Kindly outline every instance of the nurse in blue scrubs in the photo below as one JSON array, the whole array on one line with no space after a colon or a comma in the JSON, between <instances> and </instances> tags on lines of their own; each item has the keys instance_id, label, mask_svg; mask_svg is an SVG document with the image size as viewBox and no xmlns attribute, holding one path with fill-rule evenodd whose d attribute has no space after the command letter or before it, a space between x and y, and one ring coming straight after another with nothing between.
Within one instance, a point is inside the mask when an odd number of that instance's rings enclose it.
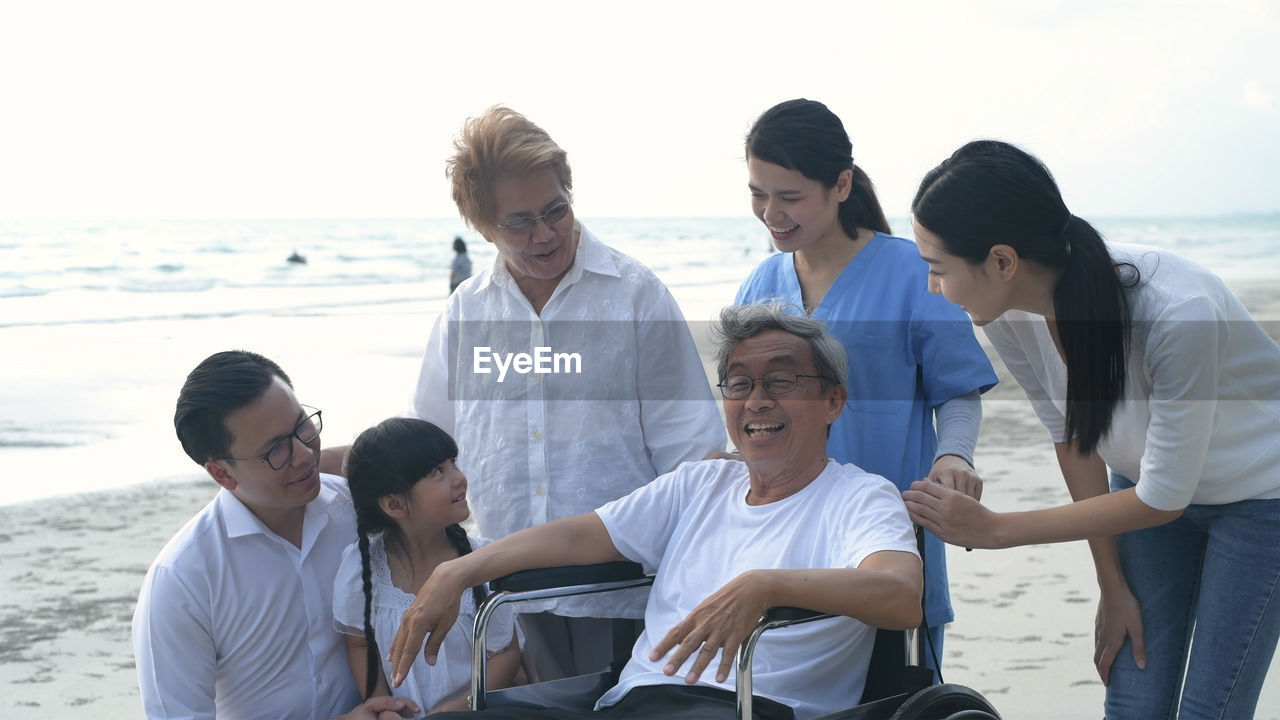
<instances>
[{"instance_id":1,"label":"nurse in blue scrubs","mask_svg":"<svg viewBox=\"0 0 1280 720\"><path fill-rule=\"evenodd\" d=\"M828 456L886 477L904 491L916 480L930 479L980 499L981 481L971 465L981 419L980 394L998 381L974 335L969 317L958 307L928 292L928 268L911 240L893 237L868 176L854 164L850 140L839 118L820 102L800 99L784 102L762 113L745 139L753 213L765 224L779 252L760 264L740 287L737 304L780 301L823 322L844 344L850 364L848 405L830 430ZM924 659L935 670L942 656L943 626L954 619L948 591L944 544L930 533L926 537L926 583L925 614L934 648Z\"/></svg>"}]
</instances>

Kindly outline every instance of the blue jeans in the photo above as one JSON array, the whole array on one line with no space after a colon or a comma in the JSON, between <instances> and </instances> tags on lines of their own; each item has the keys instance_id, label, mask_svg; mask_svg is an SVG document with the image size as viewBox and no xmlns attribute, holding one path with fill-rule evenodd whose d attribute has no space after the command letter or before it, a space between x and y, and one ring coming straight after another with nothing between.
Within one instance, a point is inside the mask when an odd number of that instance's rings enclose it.
<instances>
[{"instance_id":1,"label":"blue jeans","mask_svg":"<svg viewBox=\"0 0 1280 720\"><path fill-rule=\"evenodd\" d=\"M1112 667L1105 703L1106 716L1115 720L1166 718L1192 719L1252 718L1280 633L1280 499L1242 501L1223 505L1190 505L1179 519L1158 527L1124 533L1116 537L1121 562L1130 587L1141 605L1148 668L1138 669L1133 660L1131 642L1127 638ZM1127 478L1113 473L1110 486L1114 492L1135 486Z\"/></svg>"}]
</instances>

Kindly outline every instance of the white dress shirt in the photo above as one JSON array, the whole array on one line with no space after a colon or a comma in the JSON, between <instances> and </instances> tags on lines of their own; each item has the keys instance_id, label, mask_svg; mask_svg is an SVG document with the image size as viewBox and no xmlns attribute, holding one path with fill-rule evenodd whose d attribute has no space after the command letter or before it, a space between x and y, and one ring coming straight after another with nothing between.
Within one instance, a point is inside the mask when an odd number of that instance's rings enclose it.
<instances>
[{"instance_id":1,"label":"white dress shirt","mask_svg":"<svg viewBox=\"0 0 1280 720\"><path fill-rule=\"evenodd\" d=\"M592 510L647 483L685 461L702 459L710 450L724 450L726 435L688 325L667 288L643 264L602 244L579 224L580 235L574 263L538 315L521 291L500 256L487 268L457 288L431 330L410 412L447 430L459 442L459 466L468 476L471 505L480 535L497 538L524 528ZM605 607L598 598L587 598L579 607ZM519 357L504 365L502 359L524 353L530 358L522 367ZM592 610L570 611L561 606L562 615L596 614ZM540 367L536 348L546 348Z\"/></svg>"},{"instance_id":2,"label":"white dress shirt","mask_svg":"<svg viewBox=\"0 0 1280 720\"><path fill-rule=\"evenodd\" d=\"M270 531L238 498L224 489L164 546L144 580L133 619L133 641L143 707L146 718L317 720L339 716L357 706L361 700L347 661L345 640L332 623L332 596L335 576L345 546L356 536L354 511L344 479L323 474L320 494L306 506L301 549Z\"/></svg>"}]
</instances>

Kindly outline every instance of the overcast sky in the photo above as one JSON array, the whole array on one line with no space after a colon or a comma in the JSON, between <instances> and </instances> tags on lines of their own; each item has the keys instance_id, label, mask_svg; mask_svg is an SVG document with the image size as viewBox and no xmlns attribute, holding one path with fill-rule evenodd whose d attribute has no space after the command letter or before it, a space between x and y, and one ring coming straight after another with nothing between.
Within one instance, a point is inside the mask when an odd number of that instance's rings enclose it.
<instances>
[{"instance_id":1,"label":"overcast sky","mask_svg":"<svg viewBox=\"0 0 1280 720\"><path fill-rule=\"evenodd\" d=\"M1280 4L1269 0L1105 2L1032 0L935 2L837 0L578 2L463 0L456 2L158 2L5 2L0 16L0 217L455 217L442 168L463 119L497 102L508 104L541 125L567 150L574 170L576 208L582 216L740 216L749 213L741 140L756 114L793 96L822 100L841 116L854 142L855 157L875 181L888 214L903 215L921 175L970 138L995 137L1018 143L1047 161L1077 215L1191 215L1280 210Z\"/></svg>"}]
</instances>

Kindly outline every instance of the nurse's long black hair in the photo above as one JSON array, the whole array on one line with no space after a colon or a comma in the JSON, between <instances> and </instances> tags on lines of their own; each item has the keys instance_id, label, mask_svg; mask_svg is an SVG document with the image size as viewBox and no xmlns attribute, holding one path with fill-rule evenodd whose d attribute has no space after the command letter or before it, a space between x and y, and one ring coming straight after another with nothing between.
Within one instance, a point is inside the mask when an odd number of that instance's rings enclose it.
<instances>
[{"instance_id":1,"label":"nurse's long black hair","mask_svg":"<svg viewBox=\"0 0 1280 720\"><path fill-rule=\"evenodd\" d=\"M1020 257L1061 272L1053 293L1055 319L1067 369L1066 425L1067 437L1081 454L1091 454L1110 427L1113 413L1124 392L1128 337L1131 317L1125 290L1140 281L1136 266L1113 261L1101 236L1088 222L1070 213L1050 172L1037 158L1010 144L989 139L967 143L924 176L911 207L916 221L938 237L947 252L976 265L986 260L993 245L1002 244L1012 247Z\"/></svg>"},{"instance_id":2,"label":"nurse's long black hair","mask_svg":"<svg viewBox=\"0 0 1280 720\"><path fill-rule=\"evenodd\" d=\"M863 170L854 164L851 141L840 119L821 102L804 99L794 99L774 105L759 116L748 133L745 144L747 155L797 172L809 179L819 182L828 190L834 187L843 170L852 170L852 184L849 196L838 206L838 217L843 231L851 238L857 239L859 226L889 234L890 227L876 195L872 182Z\"/></svg>"},{"instance_id":3,"label":"nurse's long black hair","mask_svg":"<svg viewBox=\"0 0 1280 720\"><path fill-rule=\"evenodd\" d=\"M390 418L361 433L349 449L344 466L356 513L359 551L361 555L364 598L364 631L368 649L365 699L373 695L380 666L371 619L372 593L368 535L381 532L389 539L398 537L400 531L394 520L385 514L377 501L386 495L407 493L414 484L436 467L457 457L458 449L454 440L443 430L430 422L413 418ZM461 557L473 549L461 525L452 524L445 529L446 536ZM478 586L471 589L477 608L484 598L484 590Z\"/></svg>"}]
</instances>

